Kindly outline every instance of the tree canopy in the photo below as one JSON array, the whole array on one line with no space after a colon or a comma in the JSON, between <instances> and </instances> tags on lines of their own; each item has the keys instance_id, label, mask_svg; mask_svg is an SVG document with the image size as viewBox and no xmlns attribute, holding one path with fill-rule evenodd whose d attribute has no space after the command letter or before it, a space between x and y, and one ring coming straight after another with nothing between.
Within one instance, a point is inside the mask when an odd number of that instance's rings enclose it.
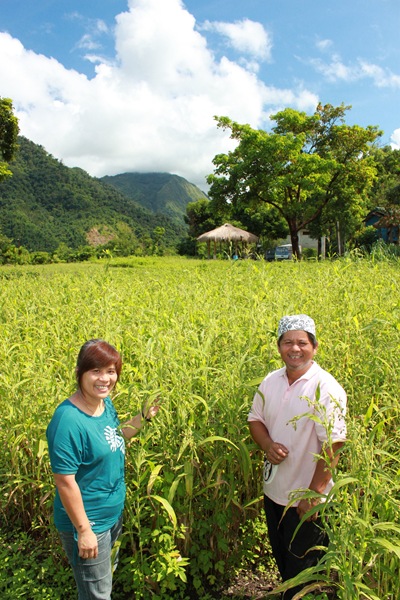
<instances>
[{"instance_id":1,"label":"tree canopy","mask_svg":"<svg viewBox=\"0 0 400 600\"><path fill-rule=\"evenodd\" d=\"M400 149L392 149L389 145L382 148L375 148L373 155L376 162L378 177L373 187L373 191L375 199L375 206L400 205Z\"/></svg>"},{"instance_id":2,"label":"tree canopy","mask_svg":"<svg viewBox=\"0 0 400 600\"><path fill-rule=\"evenodd\" d=\"M351 107L341 105L337 107L319 104L312 116L289 108L279 112L270 118L276 123L271 133L234 122L227 117L216 117L218 127L231 130L231 138L238 141L236 148L228 153L215 156L213 162L216 170L206 179L210 185L209 195L216 210L225 210L228 204L239 210L260 210L260 204L269 204L286 222L289 230L294 253L299 256L298 232L312 223L319 222L319 235L323 234L329 223L350 214L361 214L367 200L367 193L373 183L376 173L373 161L370 157L371 147L380 134L376 126L363 127L346 125L344 121L345 112Z\"/></svg>"},{"instance_id":3,"label":"tree canopy","mask_svg":"<svg viewBox=\"0 0 400 600\"><path fill-rule=\"evenodd\" d=\"M18 121L13 112L12 100L5 98L0 98L0 181L12 175L12 173L8 168L8 164L14 156L17 146L17 138L19 130Z\"/></svg>"}]
</instances>

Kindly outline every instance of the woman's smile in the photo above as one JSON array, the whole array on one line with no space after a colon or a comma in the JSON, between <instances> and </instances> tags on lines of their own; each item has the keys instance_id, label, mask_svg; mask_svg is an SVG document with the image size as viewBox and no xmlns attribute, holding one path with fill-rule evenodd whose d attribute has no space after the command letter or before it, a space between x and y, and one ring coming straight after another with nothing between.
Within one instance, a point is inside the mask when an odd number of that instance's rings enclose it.
<instances>
[{"instance_id":1,"label":"woman's smile","mask_svg":"<svg viewBox=\"0 0 400 600\"><path fill-rule=\"evenodd\" d=\"M80 384L81 392L86 402L98 403L101 400L108 396L114 387L117 381L118 376L114 364L111 364L103 368L95 368L83 373Z\"/></svg>"}]
</instances>

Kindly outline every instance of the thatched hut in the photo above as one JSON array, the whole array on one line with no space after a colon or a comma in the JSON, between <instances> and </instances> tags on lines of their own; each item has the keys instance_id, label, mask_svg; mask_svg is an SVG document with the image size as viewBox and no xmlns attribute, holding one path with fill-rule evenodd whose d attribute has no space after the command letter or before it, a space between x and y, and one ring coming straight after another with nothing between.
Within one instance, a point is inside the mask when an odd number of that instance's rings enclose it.
<instances>
[{"instance_id":1,"label":"thatched hut","mask_svg":"<svg viewBox=\"0 0 400 600\"><path fill-rule=\"evenodd\" d=\"M238 245L240 242L242 249L249 243L255 243L258 241L258 237L251 233L236 227L226 222L225 224L215 229L205 233L197 237L197 242L207 242L208 259L210 256L210 246L213 241L213 258L216 259L217 246L217 242L221 243L226 242L230 244L234 244L235 250L235 254L238 255Z\"/></svg>"}]
</instances>

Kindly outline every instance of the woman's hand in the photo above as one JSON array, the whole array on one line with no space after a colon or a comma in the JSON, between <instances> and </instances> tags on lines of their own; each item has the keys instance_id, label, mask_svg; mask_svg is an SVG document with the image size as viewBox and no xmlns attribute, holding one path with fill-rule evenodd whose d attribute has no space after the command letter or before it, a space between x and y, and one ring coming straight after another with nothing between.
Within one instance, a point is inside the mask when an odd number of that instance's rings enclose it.
<instances>
[{"instance_id":1,"label":"woman's hand","mask_svg":"<svg viewBox=\"0 0 400 600\"><path fill-rule=\"evenodd\" d=\"M96 558L98 554L98 546L97 537L90 527L90 523L84 508L81 492L74 474L67 475L54 473L54 478L60 497L62 503L66 511L78 534L78 553L81 558Z\"/></svg>"},{"instance_id":2,"label":"woman's hand","mask_svg":"<svg viewBox=\"0 0 400 600\"><path fill-rule=\"evenodd\" d=\"M82 532L78 533L78 548L79 556L84 559L95 558L98 556L98 543L96 535L91 528L87 529Z\"/></svg>"},{"instance_id":3,"label":"woman's hand","mask_svg":"<svg viewBox=\"0 0 400 600\"><path fill-rule=\"evenodd\" d=\"M151 420L157 414L160 409L160 404L162 400L161 397L157 397L154 401L154 404L149 407L145 405L142 411L142 416L147 420Z\"/></svg>"},{"instance_id":4,"label":"woman's hand","mask_svg":"<svg viewBox=\"0 0 400 600\"><path fill-rule=\"evenodd\" d=\"M149 406L145 403L141 411L131 419L125 423L121 428L122 433L126 439L130 439L138 434L142 428L145 420L150 421L158 412L160 408L161 398L155 398L153 405Z\"/></svg>"}]
</instances>

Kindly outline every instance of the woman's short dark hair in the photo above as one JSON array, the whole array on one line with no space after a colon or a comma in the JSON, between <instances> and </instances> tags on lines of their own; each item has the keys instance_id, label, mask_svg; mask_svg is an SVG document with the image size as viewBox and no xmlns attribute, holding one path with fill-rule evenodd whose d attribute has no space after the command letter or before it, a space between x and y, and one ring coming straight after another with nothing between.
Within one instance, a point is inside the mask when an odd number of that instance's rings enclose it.
<instances>
[{"instance_id":1,"label":"woman's short dark hair","mask_svg":"<svg viewBox=\"0 0 400 600\"><path fill-rule=\"evenodd\" d=\"M310 332L306 332L307 335L310 342L313 346L314 350L317 346L317 340L315 336L311 333ZM279 337L278 341L278 345L279 347L282 338L284 334L283 334Z\"/></svg>"},{"instance_id":2,"label":"woman's short dark hair","mask_svg":"<svg viewBox=\"0 0 400 600\"><path fill-rule=\"evenodd\" d=\"M115 369L117 374L117 378L119 379L122 367L122 359L117 349L102 339L93 339L84 343L79 352L77 360L76 371L76 377L79 387L80 385L83 374L88 371L95 368L104 368L111 364L115 365Z\"/></svg>"}]
</instances>

